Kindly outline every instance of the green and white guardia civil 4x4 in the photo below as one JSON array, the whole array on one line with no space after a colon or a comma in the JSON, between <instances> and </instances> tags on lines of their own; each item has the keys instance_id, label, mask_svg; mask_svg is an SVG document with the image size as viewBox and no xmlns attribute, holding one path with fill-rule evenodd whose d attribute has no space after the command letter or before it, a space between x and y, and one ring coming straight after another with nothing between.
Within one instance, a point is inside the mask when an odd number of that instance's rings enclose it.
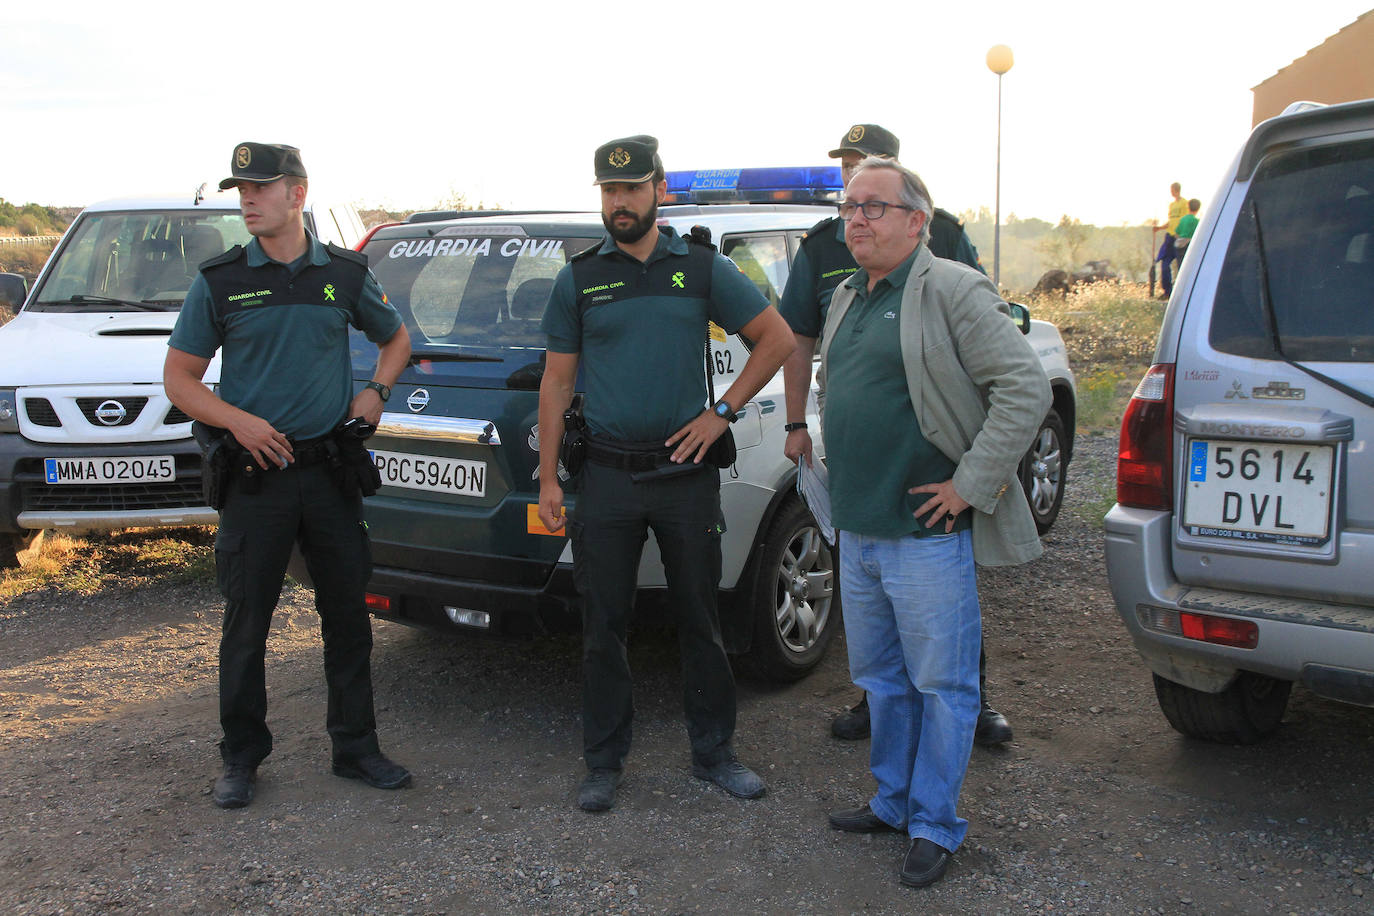
<instances>
[{"instance_id":1,"label":"green and white guardia civil 4x4","mask_svg":"<svg viewBox=\"0 0 1374 916\"><path fill-rule=\"evenodd\" d=\"M1226 742L1253 743L1279 726L1294 681L1325 697L1374 706L1374 100L1328 107L1303 102L1254 128L1195 233L1163 320L1154 360L1124 417L1119 455L1117 504L1106 517L1106 558L1115 605L1152 673L1159 705L1172 725L1185 734Z\"/></svg>"},{"instance_id":2,"label":"green and white guardia civil 4x4","mask_svg":"<svg viewBox=\"0 0 1374 916\"><path fill-rule=\"evenodd\" d=\"M161 388L166 342L200 262L250 239L241 216L236 193L209 192L203 186L194 193L108 200L86 207L69 227L40 274L18 316L0 328L0 568L17 564L20 553L45 530L78 531L216 523L218 516L201 498L201 454L190 434L191 419L172 405ZM313 193L306 205L305 224L322 240L352 248L362 236L362 225L351 205L320 203ZM207 371L206 382L218 381L219 359Z\"/></svg>"},{"instance_id":3,"label":"green and white guardia civil 4x4","mask_svg":"<svg viewBox=\"0 0 1374 916\"><path fill-rule=\"evenodd\" d=\"M430 627L522 635L575 627L579 619L571 573L571 547L563 532L552 536L537 520L537 404L545 340L539 324L556 275L572 256L601 240L604 231L599 213L534 212L444 219L429 213L375 231L361 248L413 337L413 363L398 379L372 446L384 487L364 503L375 559L368 603L379 616ZM767 678L800 678L820 661L839 621L834 556L795 490L796 468L783 456L785 409L781 372L742 409L733 429L739 451L736 465L720 472L725 532L722 539L721 623L727 648L746 657ZM776 305L798 242L809 226L832 214L841 187L838 168L669 173L670 199L698 201L664 205L659 218L682 234L698 224L710 228L713 241ZM1073 419L1073 381L1058 332L1045 322L1030 322L1030 333L1057 387L1059 409L1027 462L1029 486L1046 489L1045 502L1058 506ZM717 394L727 388L748 357L746 341L718 331L709 344ZM664 596L664 574L655 542L647 541L641 566L639 601L650 605ZM359 384L370 378L377 350L357 335L354 365ZM819 429L813 402L809 412L812 430ZM778 203L780 197L823 203Z\"/></svg>"}]
</instances>

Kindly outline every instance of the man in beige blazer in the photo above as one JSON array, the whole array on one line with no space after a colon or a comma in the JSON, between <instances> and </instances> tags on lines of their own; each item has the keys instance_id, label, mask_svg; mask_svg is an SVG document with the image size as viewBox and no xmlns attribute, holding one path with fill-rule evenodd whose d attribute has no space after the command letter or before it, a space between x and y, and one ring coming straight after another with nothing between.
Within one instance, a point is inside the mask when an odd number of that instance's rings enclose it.
<instances>
[{"instance_id":1,"label":"man in beige blazer","mask_svg":"<svg viewBox=\"0 0 1374 916\"><path fill-rule=\"evenodd\" d=\"M1015 471L1051 401L1050 385L1034 352L1011 320L1007 306L984 275L960 263L934 258L927 248L932 201L920 177L890 159L865 159L851 179L841 209L847 244L860 268L835 291L821 339L822 424L831 479L832 519L840 533L841 585L851 676L868 693L872 723L870 766L879 788L867 805L830 814L831 826L851 832L903 831L912 839L901 868L901 883L923 887L941 878L968 828L955 811L979 713L978 660L981 626L974 565L1011 565L1034 559L1043 549Z\"/></svg>"}]
</instances>

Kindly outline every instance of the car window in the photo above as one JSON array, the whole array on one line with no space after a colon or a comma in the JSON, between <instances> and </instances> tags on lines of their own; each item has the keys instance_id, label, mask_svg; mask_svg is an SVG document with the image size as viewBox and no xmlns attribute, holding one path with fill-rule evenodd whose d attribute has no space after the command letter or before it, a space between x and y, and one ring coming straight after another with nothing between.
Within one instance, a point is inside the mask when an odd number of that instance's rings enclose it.
<instances>
[{"instance_id":1,"label":"car window","mask_svg":"<svg viewBox=\"0 0 1374 916\"><path fill-rule=\"evenodd\" d=\"M789 261L786 237L782 234L762 234L727 236L723 239L721 249L759 289L772 305L777 306L787 278Z\"/></svg>"},{"instance_id":2,"label":"car window","mask_svg":"<svg viewBox=\"0 0 1374 916\"><path fill-rule=\"evenodd\" d=\"M1232 235L1220 273L1209 335L1212 346L1219 351L1260 358L1276 356L1261 294L1266 280L1283 352L1295 360L1374 362L1374 309L1369 308L1370 290L1374 288L1374 141L1286 151L1267 157L1258 167Z\"/></svg>"},{"instance_id":3,"label":"car window","mask_svg":"<svg viewBox=\"0 0 1374 916\"><path fill-rule=\"evenodd\" d=\"M39 310L82 307L72 297L93 296L126 299L135 302L181 305L201 263L237 244L247 244L250 239L239 211L141 211L88 213L82 216L33 299Z\"/></svg>"},{"instance_id":4,"label":"car window","mask_svg":"<svg viewBox=\"0 0 1374 916\"><path fill-rule=\"evenodd\" d=\"M556 276L570 257L594 243L594 238L528 237L512 226L489 230L444 229L434 238L372 240L365 249L375 275L406 323L416 349L452 346L516 349L545 347L539 324Z\"/></svg>"}]
</instances>

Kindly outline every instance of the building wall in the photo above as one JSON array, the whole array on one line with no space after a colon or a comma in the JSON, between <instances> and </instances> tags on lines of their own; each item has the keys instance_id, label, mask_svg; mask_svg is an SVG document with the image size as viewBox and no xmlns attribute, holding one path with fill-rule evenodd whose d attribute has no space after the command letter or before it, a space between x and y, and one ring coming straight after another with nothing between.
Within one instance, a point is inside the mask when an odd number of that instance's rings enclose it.
<instances>
[{"instance_id":1,"label":"building wall","mask_svg":"<svg viewBox=\"0 0 1374 916\"><path fill-rule=\"evenodd\" d=\"M1288 104L1301 100L1329 103L1345 102L1374 97L1374 10L1366 13L1302 57L1253 88L1253 125L1281 113Z\"/></svg>"}]
</instances>

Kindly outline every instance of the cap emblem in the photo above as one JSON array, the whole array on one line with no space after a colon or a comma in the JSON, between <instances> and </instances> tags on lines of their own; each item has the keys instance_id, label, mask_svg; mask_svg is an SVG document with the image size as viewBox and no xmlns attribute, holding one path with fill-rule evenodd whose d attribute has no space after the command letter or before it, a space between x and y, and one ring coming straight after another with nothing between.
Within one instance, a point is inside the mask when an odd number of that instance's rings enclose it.
<instances>
[{"instance_id":1,"label":"cap emblem","mask_svg":"<svg viewBox=\"0 0 1374 916\"><path fill-rule=\"evenodd\" d=\"M850 142L857 142L863 139L865 132L864 125L854 125L849 132L846 139Z\"/></svg>"},{"instance_id":2,"label":"cap emblem","mask_svg":"<svg viewBox=\"0 0 1374 916\"><path fill-rule=\"evenodd\" d=\"M609 164L616 168L623 168L629 165L631 158L630 154L621 147L616 147L610 154L608 158Z\"/></svg>"},{"instance_id":3,"label":"cap emblem","mask_svg":"<svg viewBox=\"0 0 1374 916\"><path fill-rule=\"evenodd\" d=\"M248 167L251 161L251 151L248 146L244 145L237 148L235 152L235 166L240 169L244 169Z\"/></svg>"}]
</instances>

